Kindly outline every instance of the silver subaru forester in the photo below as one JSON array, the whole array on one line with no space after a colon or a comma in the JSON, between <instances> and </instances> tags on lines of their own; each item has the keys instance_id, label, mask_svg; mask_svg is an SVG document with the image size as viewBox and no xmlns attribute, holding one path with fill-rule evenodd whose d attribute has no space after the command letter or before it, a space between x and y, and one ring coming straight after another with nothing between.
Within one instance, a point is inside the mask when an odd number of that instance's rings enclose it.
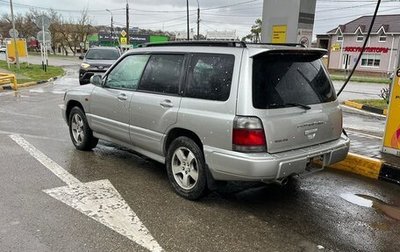
<instances>
[{"instance_id":1,"label":"silver subaru forester","mask_svg":"<svg viewBox=\"0 0 400 252\"><path fill-rule=\"evenodd\" d=\"M215 181L245 181L282 182L291 176L313 172L313 161L318 160L322 167L342 160L347 156L350 142L342 129L342 113L331 81L320 59L327 51L319 49L308 49L293 45L248 44L241 42L172 42L160 44L151 44L125 53L103 76L93 76L90 84L66 91L62 113L68 125L72 142L78 150L92 150L100 138L129 148L145 156L165 164L170 182L178 195L188 199L197 199L205 194Z\"/></svg>"}]
</instances>

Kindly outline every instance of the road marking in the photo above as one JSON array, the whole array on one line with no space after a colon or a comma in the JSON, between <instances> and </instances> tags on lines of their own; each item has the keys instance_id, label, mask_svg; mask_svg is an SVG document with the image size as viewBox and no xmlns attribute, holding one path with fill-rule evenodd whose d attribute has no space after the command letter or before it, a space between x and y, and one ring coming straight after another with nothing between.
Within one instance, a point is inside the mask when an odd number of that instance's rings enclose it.
<instances>
[{"instance_id":1,"label":"road marking","mask_svg":"<svg viewBox=\"0 0 400 252\"><path fill-rule=\"evenodd\" d=\"M41 163L55 175L68 185L73 186L71 185L82 183L56 163L41 152L19 135L12 135L9 137L13 140L32 156L36 159Z\"/></svg>"},{"instance_id":2,"label":"road marking","mask_svg":"<svg viewBox=\"0 0 400 252\"><path fill-rule=\"evenodd\" d=\"M164 251L161 247L122 197L109 180L103 180L85 183L81 182L48 157L19 135L10 135L10 138L14 141L49 170L67 184L67 186L44 190L45 193L88 216L140 245L145 248L151 251Z\"/></svg>"},{"instance_id":3,"label":"road marking","mask_svg":"<svg viewBox=\"0 0 400 252\"><path fill-rule=\"evenodd\" d=\"M42 136L36 135L27 134L23 133L7 131L0 130L0 135L19 135L19 134L32 138L46 140L62 142L67 142L67 140L56 138Z\"/></svg>"}]
</instances>

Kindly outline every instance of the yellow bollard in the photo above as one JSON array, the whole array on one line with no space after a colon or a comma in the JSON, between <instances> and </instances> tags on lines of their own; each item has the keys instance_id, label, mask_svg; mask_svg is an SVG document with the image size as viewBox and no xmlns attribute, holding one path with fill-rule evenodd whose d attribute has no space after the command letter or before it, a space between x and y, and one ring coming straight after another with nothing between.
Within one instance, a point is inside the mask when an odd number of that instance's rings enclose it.
<instances>
[{"instance_id":1,"label":"yellow bollard","mask_svg":"<svg viewBox=\"0 0 400 252\"><path fill-rule=\"evenodd\" d=\"M13 90L17 90L17 80L15 75L13 74L4 73L0 73L0 86L2 85L11 83L12 85Z\"/></svg>"}]
</instances>

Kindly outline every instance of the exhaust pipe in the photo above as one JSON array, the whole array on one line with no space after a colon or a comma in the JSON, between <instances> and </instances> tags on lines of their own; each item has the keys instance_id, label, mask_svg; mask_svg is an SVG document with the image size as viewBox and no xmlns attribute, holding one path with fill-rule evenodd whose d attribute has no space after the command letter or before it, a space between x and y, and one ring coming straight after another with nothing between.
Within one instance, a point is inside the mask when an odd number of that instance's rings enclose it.
<instances>
[{"instance_id":1,"label":"exhaust pipe","mask_svg":"<svg viewBox=\"0 0 400 252\"><path fill-rule=\"evenodd\" d=\"M285 178L275 180L274 182L277 184L281 185L279 186L283 186L287 185L288 181L289 183L289 178L287 177L283 177Z\"/></svg>"}]
</instances>

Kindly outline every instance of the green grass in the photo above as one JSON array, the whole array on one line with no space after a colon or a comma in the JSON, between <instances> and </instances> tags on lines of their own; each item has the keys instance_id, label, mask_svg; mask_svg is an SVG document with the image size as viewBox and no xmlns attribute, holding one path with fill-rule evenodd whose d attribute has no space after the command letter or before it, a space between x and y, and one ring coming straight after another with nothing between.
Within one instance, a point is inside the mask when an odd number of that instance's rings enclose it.
<instances>
[{"instance_id":1,"label":"green grass","mask_svg":"<svg viewBox=\"0 0 400 252\"><path fill-rule=\"evenodd\" d=\"M17 69L16 65L11 64L9 69L6 62L4 61L0 61L0 73L2 68L3 69L13 73L16 74L17 79L17 83L21 84L24 83L34 81L45 81L51 78L65 74L63 68L55 66L48 66L47 68L47 72L43 71L41 65L38 65L23 63L20 64L20 69Z\"/></svg>"},{"instance_id":2,"label":"green grass","mask_svg":"<svg viewBox=\"0 0 400 252\"><path fill-rule=\"evenodd\" d=\"M387 109L388 105L385 100L381 99L357 99L355 100L351 100L353 101L362 104L381 109Z\"/></svg>"},{"instance_id":3,"label":"green grass","mask_svg":"<svg viewBox=\"0 0 400 252\"><path fill-rule=\"evenodd\" d=\"M373 83L384 84L388 84L392 81L388 78L370 77L357 76L352 76L351 81L358 82ZM331 74L330 76L332 80L335 80L344 81L348 78L346 76L340 75Z\"/></svg>"}]
</instances>

